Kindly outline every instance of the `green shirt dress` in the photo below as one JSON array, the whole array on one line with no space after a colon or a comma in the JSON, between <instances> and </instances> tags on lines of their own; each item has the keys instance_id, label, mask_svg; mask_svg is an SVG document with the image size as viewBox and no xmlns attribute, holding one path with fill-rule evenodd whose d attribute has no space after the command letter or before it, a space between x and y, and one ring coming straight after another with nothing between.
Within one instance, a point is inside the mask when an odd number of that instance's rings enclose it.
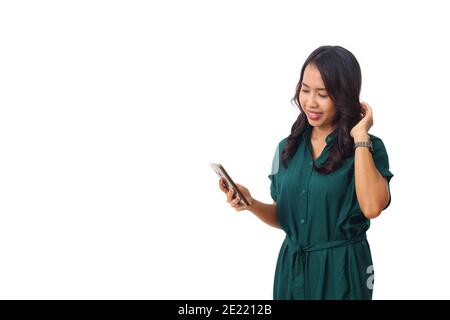
<instances>
[{"instance_id":1,"label":"green shirt dress","mask_svg":"<svg viewBox=\"0 0 450 320\"><path fill-rule=\"evenodd\" d=\"M280 248L275 273L273 295L274 300L308 299L319 300L324 299L341 300L346 299L371 300L372 296L374 274L370 249L366 236L366 232L370 225L370 220L363 215L357 200L354 175L354 155L347 158L339 169L327 175L320 174L313 169L312 147L310 140L312 128L309 124L299 139L299 145L294 157L289 160L287 169L282 166L281 157L287 138L282 139L278 144L272 164L272 173L268 176L271 181L270 188L271 196L277 204L277 220L287 235ZM369 134L373 147L373 158L377 169L389 182L393 175L389 169L388 155L381 139L373 135ZM326 146L316 161L316 165L320 165L328 158L331 147L336 138L336 131L326 136ZM390 205L390 200L385 209Z\"/></svg>"}]
</instances>

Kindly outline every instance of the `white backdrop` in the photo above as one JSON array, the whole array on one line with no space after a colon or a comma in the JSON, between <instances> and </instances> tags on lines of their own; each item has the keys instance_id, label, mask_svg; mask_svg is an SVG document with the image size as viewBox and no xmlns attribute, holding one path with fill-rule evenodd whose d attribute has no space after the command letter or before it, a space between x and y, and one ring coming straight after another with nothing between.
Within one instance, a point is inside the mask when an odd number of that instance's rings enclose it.
<instances>
[{"instance_id":1,"label":"white backdrop","mask_svg":"<svg viewBox=\"0 0 450 320\"><path fill-rule=\"evenodd\" d=\"M445 31L450 29L445 1L320 1L1 1L0 11L0 299L271 299L276 259L284 233L265 225L248 211L237 213L228 205L208 162L221 162L238 183L245 185L256 199L271 204L268 177L277 142L288 135L299 111L290 104L303 62L320 45L341 45L355 54L364 73L361 100L370 103L374 113L374 125L370 132L384 140L390 159L392 204L373 222L368 234L375 267L374 299L448 299L449 233L447 136L449 109L448 96L449 50Z\"/></svg>"}]
</instances>

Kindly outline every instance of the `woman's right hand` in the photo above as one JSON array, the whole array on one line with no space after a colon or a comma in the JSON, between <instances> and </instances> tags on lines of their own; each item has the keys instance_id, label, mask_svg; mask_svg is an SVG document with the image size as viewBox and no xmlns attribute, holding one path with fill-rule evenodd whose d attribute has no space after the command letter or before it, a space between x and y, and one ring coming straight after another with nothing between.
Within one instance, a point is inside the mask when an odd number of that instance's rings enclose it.
<instances>
[{"instance_id":1,"label":"woman's right hand","mask_svg":"<svg viewBox=\"0 0 450 320\"><path fill-rule=\"evenodd\" d=\"M241 199L235 192L231 187L230 190L227 189L225 180L222 177L219 181L219 188L225 193L227 198L227 202L237 211L247 210L249 206L241 205L239 203ZM253 200L250 193L248 189L241 185L237 183L235 183L236 186L248 202L250 207L252 205L253 201ZM235 195L235 197L232 196Z\"/></svg>"}]
</instances>

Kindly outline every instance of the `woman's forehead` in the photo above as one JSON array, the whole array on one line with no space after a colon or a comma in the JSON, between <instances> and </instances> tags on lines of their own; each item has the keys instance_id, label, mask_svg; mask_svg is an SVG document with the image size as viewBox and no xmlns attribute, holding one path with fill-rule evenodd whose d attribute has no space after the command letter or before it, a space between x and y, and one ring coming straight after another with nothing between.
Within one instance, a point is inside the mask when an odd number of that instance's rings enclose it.
<instances>
[{"instance_id":1,"label":"woman's forehead","mask_svg":"<svg viewBox=\"0 0 450 320\"><path fill-rule=\"evenodd\" d=\"M303 77L303 82L302 84L312 89L321 90L325 90L325 86L322 79L321 75L319 71L315 66L308 64L306 68L305 69Z\"/></svg>"}]
</instances>

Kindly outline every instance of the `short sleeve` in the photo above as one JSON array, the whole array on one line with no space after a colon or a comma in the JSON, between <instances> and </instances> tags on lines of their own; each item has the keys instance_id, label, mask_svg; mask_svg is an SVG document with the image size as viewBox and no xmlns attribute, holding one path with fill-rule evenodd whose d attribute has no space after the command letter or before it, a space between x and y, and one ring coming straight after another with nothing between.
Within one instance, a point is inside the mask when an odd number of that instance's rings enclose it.
<instances>
[{"instance_id":1,"label":"short sleeve","mask_svg":"<svg viewBox=\"0 0 450 320\"><path fill-rule=\"evenodd\" d=\"M387 152L384 144L381 139L376 137L372 137L373 155L373 159L376 167L379 172L383 176L387 178L388 186L389 188L389 183L391 179L394 175L392 173L389 168L389 161ZM390 189L389 190L389 202L383 210L387 208L390 204L391 200Z\"/></svg>"},{"instance_id":2,"label":"short sleeve","mask_svg":"<svg viewBox=\"0 0 450 320\"><path fill-rule=\"evenodd\" d=\"M276 149L272 162L271 173L267 177L271 180L270 189L271 196L274 201L277 202L278 198L278 177L280 162L280 156L281 158L280 151L280 143L279 143Z\"/></svg>"}]
</instances>

